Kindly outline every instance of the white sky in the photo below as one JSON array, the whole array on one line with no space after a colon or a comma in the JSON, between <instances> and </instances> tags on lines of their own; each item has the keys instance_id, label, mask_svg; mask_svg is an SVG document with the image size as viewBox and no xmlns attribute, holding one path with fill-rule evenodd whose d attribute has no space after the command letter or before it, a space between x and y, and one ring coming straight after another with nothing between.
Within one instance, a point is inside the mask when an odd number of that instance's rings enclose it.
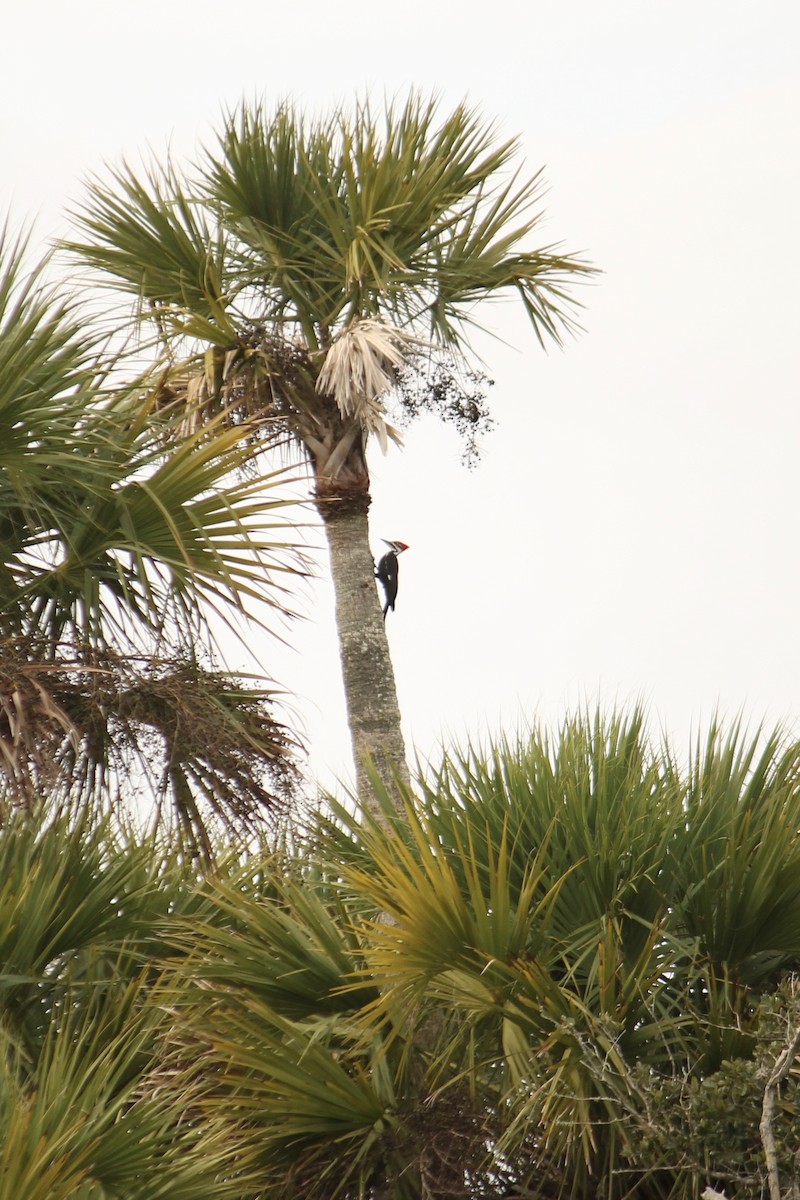
<instances>
[{"instance_id":1,"label":"white sky","mask_svg":"<svg viewBox=\"0 0 800 1200\"><path fill-rule=\"evenodd\" d=\"M584 252L606 273L584 293L586 333L564 350L543 354L514 307L496 307L485 314L504 343L482 340L497 422L477 471L462 469L456 433L427 423L408 435L406 451L374 461L373 547L381 536L406 540L397 610L388 620L406 734L424 758L443 741L541 719L551 725L582 703L646 702L654 729L667 728L680 743L718 709L800 729L799 411L800 9L795 0L561 0L442 5L426 0L361 7L321 0L210 3L200 0L40 0L3 14L1 206L17 223L36 216L39 239L62 230L61 207L80 198L82 176L151 148L190 155L240 97L290 98L316 110L370 89L377 98L415 86L439 91L444 109L465 97L521 140L530 170L545 166L548 220L541 237ZM289 656L262 640L260 659L298 698L316 772L325 784L350 769L330 589L322 579L308 604L313 620L292 632L298 649Z\"/></svg>"}]
</instances>

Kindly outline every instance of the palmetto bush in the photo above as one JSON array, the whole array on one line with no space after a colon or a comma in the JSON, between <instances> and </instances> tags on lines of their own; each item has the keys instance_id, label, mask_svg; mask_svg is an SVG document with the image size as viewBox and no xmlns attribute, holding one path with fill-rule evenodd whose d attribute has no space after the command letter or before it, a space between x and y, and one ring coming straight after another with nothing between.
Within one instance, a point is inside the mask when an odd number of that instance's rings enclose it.
<instances>
[{"instance_id":1,"label":"palmetto bush","mask_svg":"<svg viewBox=\"0 0 800 1200\"><path fill-rule=\"evenodd\" d=\"M153 840L142 842L83 811L70 813L18 812L0 830L0 1197L4 1200L84 1200L174 1198L185 1200L211 1194L230 1198L241 1193L229 1183L237 1168L231 1163L230 1126L192 1120L192 1089L172 1087L169 1056L173 1018L162 993L166 961L165 924L201 903L192 874Z\"/></svg>"},{"instance_id":2,"label":"palmetto bush","mask_svg":"<svg viewBox=\"0 0 800 1200\"><path fill-rule=\"evenodd\" d=\"M5 831L7 884L0 892L5 1062L15 1102L0 1106L0 1134L17 1194L65 1197L234 1196L241 1200L305 1197L694 1197L708 1184L754 1198L765 1186L758 1122L766 1075L800 1014L792 973L800 966L800 797L797 747L780 739L713 730L682 768L667 748L649 745L640 714L569 718L559 731L451 755L414 790L405 789L402 816L376 780L384 821L338 809L276 850L223 859L200 877L169 854L107 830L53 822L32 832L26 824ZM800 1114L796 1075L788 1074L773 1126L783 1171L791 1170L792 1131ZM61 1191L39 1183L59 1154ZM155 1189L151 1153L163 1162L163 1191ZM30 1112L30 1134L19 1129L22 1112ZM13 932L28 923L30 942Z\"/></svg>"},{"instance_id":3,"label":"palmetto bush","mask_svg":"<svg viewBox=\"0 0 800 1200\"><path fill-rule=\"evenodd\" d=\"M219 1081L207 1104L250 1124L267 1196L683 1195L733 1176L757 1192L758 1128L745 1116L731 1145L675 1147L675 1114L664 1111L664 1084L683 1092L712 1078L729 1059L745 1064L751 1096L761 1087L756 1048L767 1062L780 1025L763 1026L759 1004L800 961L800 797L797 746L715 730L683 771L666 748L649 746L639 713L568 720L555 737L536 731L525 741L449 757L395 816L387 793L383 823L337 809L283 874L256 881L251 866L212 897L221 918L187 930L186 964L197 979L189 1045L196 1070ZM735 1161L735 1146L750 1145L748 1161ZM796 1104L791 1084L783 1103Z\"/></svg>"}]
</instances>

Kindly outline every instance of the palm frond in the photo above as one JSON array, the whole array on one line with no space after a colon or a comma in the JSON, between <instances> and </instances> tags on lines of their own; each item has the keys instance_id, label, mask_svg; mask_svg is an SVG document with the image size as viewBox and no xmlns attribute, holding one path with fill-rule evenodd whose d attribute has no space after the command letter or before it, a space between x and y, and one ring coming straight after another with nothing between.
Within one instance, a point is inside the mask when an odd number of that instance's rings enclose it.
<instances>
[{"instance_id":1,"label":"palm frond","mask_svg":"<svg viewBox=\"0 0 800 1200\"><path fill-rule=\"evenodd\" d=\"M148 1074L157 1075L159 1041L169 1029L162 1008L152 1001L150 985L140 979L80 997L66 995L52 1013L32 1073L12 1055L3 1056L3 1101L0 1105L0 1197L4 1200L23 1195L33 1200L58 1200L123 1194L133 1200L168 1196L182 1200L197 1200L209 1194L232 1197L242 1195L233 1181L237 1166L230 1125L207 1119L201 1124L185 1118L200 1098L184 1087L180 1090L149 1082Z\"/></svg>"},{"instance_id":2,"label":"palm frond","mask_svg":"<svg viewBox=\"0 0 800 1200\"><path fill-rule=\"evenodd\" d=\"M800 748L780 731L747 733L739 723L727 734L714 722L704 743L699 738L686 783L685 804L687 832L674 867L680 883L675 914L677 926L696 939L707 966L704 985L695 996L701 1012L706 1004L713 1010L720 1028L739 1024L746 1035L757 992L800 964ZM714 1062L725 1056L724 1039L712 1036L708 1052Z\"/></svg>"},{"instance_id":3,"label":"palm frond","mask_svg":"<svg viewBox=\"0 0 800 1200\"><path fill-rule=\"evenodd\" d=\"M135 414L86 407L80 402L69 435L52 458L41 456L51 469L17 533L17 546L4 546L5 584L0 593L0 624L4 631L43 636L57 642L66 636L103 642L112 626L124 640L138 627L161 631L167 612L186 625L204 603L243 610L250 599L286 611L292 576L297 574L297 552L283 534L282 514L291 501L269 494L282 490L292 476L286 467L255 478L234 480L235 473L250 456L244 427L221 429L221 421L165 450L162 429L144 426ZM18 476L7 473L11 490Z\"/></svg>"},{"instance_id":4,"label":"palm frond","mask_svg":"<svg viewBox=\"0 0 800 1200\"><path fill-rule=\"evenodd\" d=\"M7 223L0 232L0 429L0 537L4 550L3 559L24 545L29 527L48 529L65 489L64 469L69 469L70 455L65 446L71 439L86 402L88 382L96 370L97 350L81 316L46 279L46 260L29 266L26 255L27 238L12 238ZM7 566L0 567L0 594L8 585Z\"/></svg>"},{"instance_id":5,"label":"palm frond","mask_svg":"<svg viewBox=\"0 0 800 1200\"><path fill-rule=\"evenodd\" d=\"M185 335L202 337L212 343L225 344L235 339L236 331L228 311L234 282L228 261L227 239L219 226L210 224L202 205L188 193L171 162L163 167L152 165L140 178L127 163L112 172L109 184L95 177L89 181L87 201L72 214L79 229L88 240L67 242L64 248L81 258L143 304L142 315Z\"/></svg>"}]
</instances>

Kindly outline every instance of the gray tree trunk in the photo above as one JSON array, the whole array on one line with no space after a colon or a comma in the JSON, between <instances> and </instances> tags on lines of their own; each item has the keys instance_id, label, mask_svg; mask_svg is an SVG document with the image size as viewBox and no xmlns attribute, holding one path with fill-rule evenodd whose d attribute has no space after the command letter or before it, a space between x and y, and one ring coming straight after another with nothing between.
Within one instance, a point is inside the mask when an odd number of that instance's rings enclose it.
<instances>
[{"instance_id":1,"label":"gray tree trunk","mask_svg":"<svg viewBox=\"0 0 800 1200\"><path fill-rule=\"evenodd\" d=\"M370 496L360 496L320 506L328 537L344 685L356 770L357 793L361 804L376 815L380 815L366 769L366 758L370 758L389 792L394 792L395 774L405 781L409 778L394 675L384 621L374 578L374 562L370 547L367 515Z\"/></svg>"}]
</instances>

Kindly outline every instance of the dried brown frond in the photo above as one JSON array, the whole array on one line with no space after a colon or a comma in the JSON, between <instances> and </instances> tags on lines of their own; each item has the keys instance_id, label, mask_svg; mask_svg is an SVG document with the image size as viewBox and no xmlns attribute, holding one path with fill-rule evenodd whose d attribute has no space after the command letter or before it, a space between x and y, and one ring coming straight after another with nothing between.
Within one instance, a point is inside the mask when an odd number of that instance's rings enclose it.
<instances>
[{"instance_id":1,"label":"dried brown frond","mask_svg":"<svg viewBox=\"0 0 800 1200\"><path fill-rule=\"evenodd\" d=\"M267 689L248 686L227 673L209 670L182 656L150 658L62 645L55 657L42 658L30 644L15 640L0 644L0 774L6 806L29 805L35 796L58 791L107 804L115 793L140 803L143 799L172 816L197 848L209 850L209 826L215 823L232 832L254 829L265 817L285 811L298 784L297 739L273 715L275 696Z\"/></svg>"},{"instance_id":2,"label":"dried brown frond","mask_svg":"<svg viewBox=\"0 0 800 1200\"><path fill-rule=\"evenodd\" d=\"M298 344L268 333L262 327L252 326L242 331L238 341L230 347L209 347L201 357L169 364L159 375L154 390L154 406L177 420L170 428L171 436L186 437L198 433L212 420L221 416L224 423L236 426L248 425L252 430L251 440L255 450L279 442L286 436L299 436L298 425L310 420L313 426L319 423L320 400L315 390L314 370L307 352Z\"/></svg>"},{"instance_id":3,"label":"dried brown frond","mask_svg":"<svg viewBox=\"0 0 800 1200\"><path fill-rule=\"evenodd\" d=\"M496 1112L478 1111L463 1089L453 1089L453 1094L422 1105L411 1113L396 1112L397 1120L374 1146L374 1170L365 1163L362 1177L356 1172L344 1186L341 1176L341 1158L336 1145L312 1148L300 1154L287 1180L284 1174L276 1175L275 1189L278 1196L302 1195L314 1200L345 1200L362 1195L381 1196L391 1191L392 1181L401 1174L418 1188L418 1194L426 1200L488 1200L514 1194L515 1173L493 1154L499 1124Z\"/></svg>"},{"instance_id":4,"label":"dried brown frond","mask_svg":"<svg viewBox=\"0 0 800 1200\"><path fill-rule=\"evenodd\" d=\"M504 1195L505 1172L503 1164L493 1155L493 1149L500 1132L497 1112L490 1109L480 1110L464 1088L455 1087L447 1091L438 1093L407 1122L408 1133L415 1150L415 1164L419 1173L421 1193L432 1200L472 1200L477 1197Z\"/></svg>"},{"instance_id":5,"label":"dried brown frond","mask_svg":"<svg viewBox=\"0 0 800 1200\"><path fill-rule=\"evenodd\" d=\"M0 768L5 784L4 792L13 800L23 800L27 805L35 796L51 791L61 774L58 760L66 744L77 745L80 735L69 714L59 702L50 686L53 665L45 662L31 662L17 657L7 644L0 648ZM14 652L19 644L13 643Z\"/></svg>"}]
</instances>

